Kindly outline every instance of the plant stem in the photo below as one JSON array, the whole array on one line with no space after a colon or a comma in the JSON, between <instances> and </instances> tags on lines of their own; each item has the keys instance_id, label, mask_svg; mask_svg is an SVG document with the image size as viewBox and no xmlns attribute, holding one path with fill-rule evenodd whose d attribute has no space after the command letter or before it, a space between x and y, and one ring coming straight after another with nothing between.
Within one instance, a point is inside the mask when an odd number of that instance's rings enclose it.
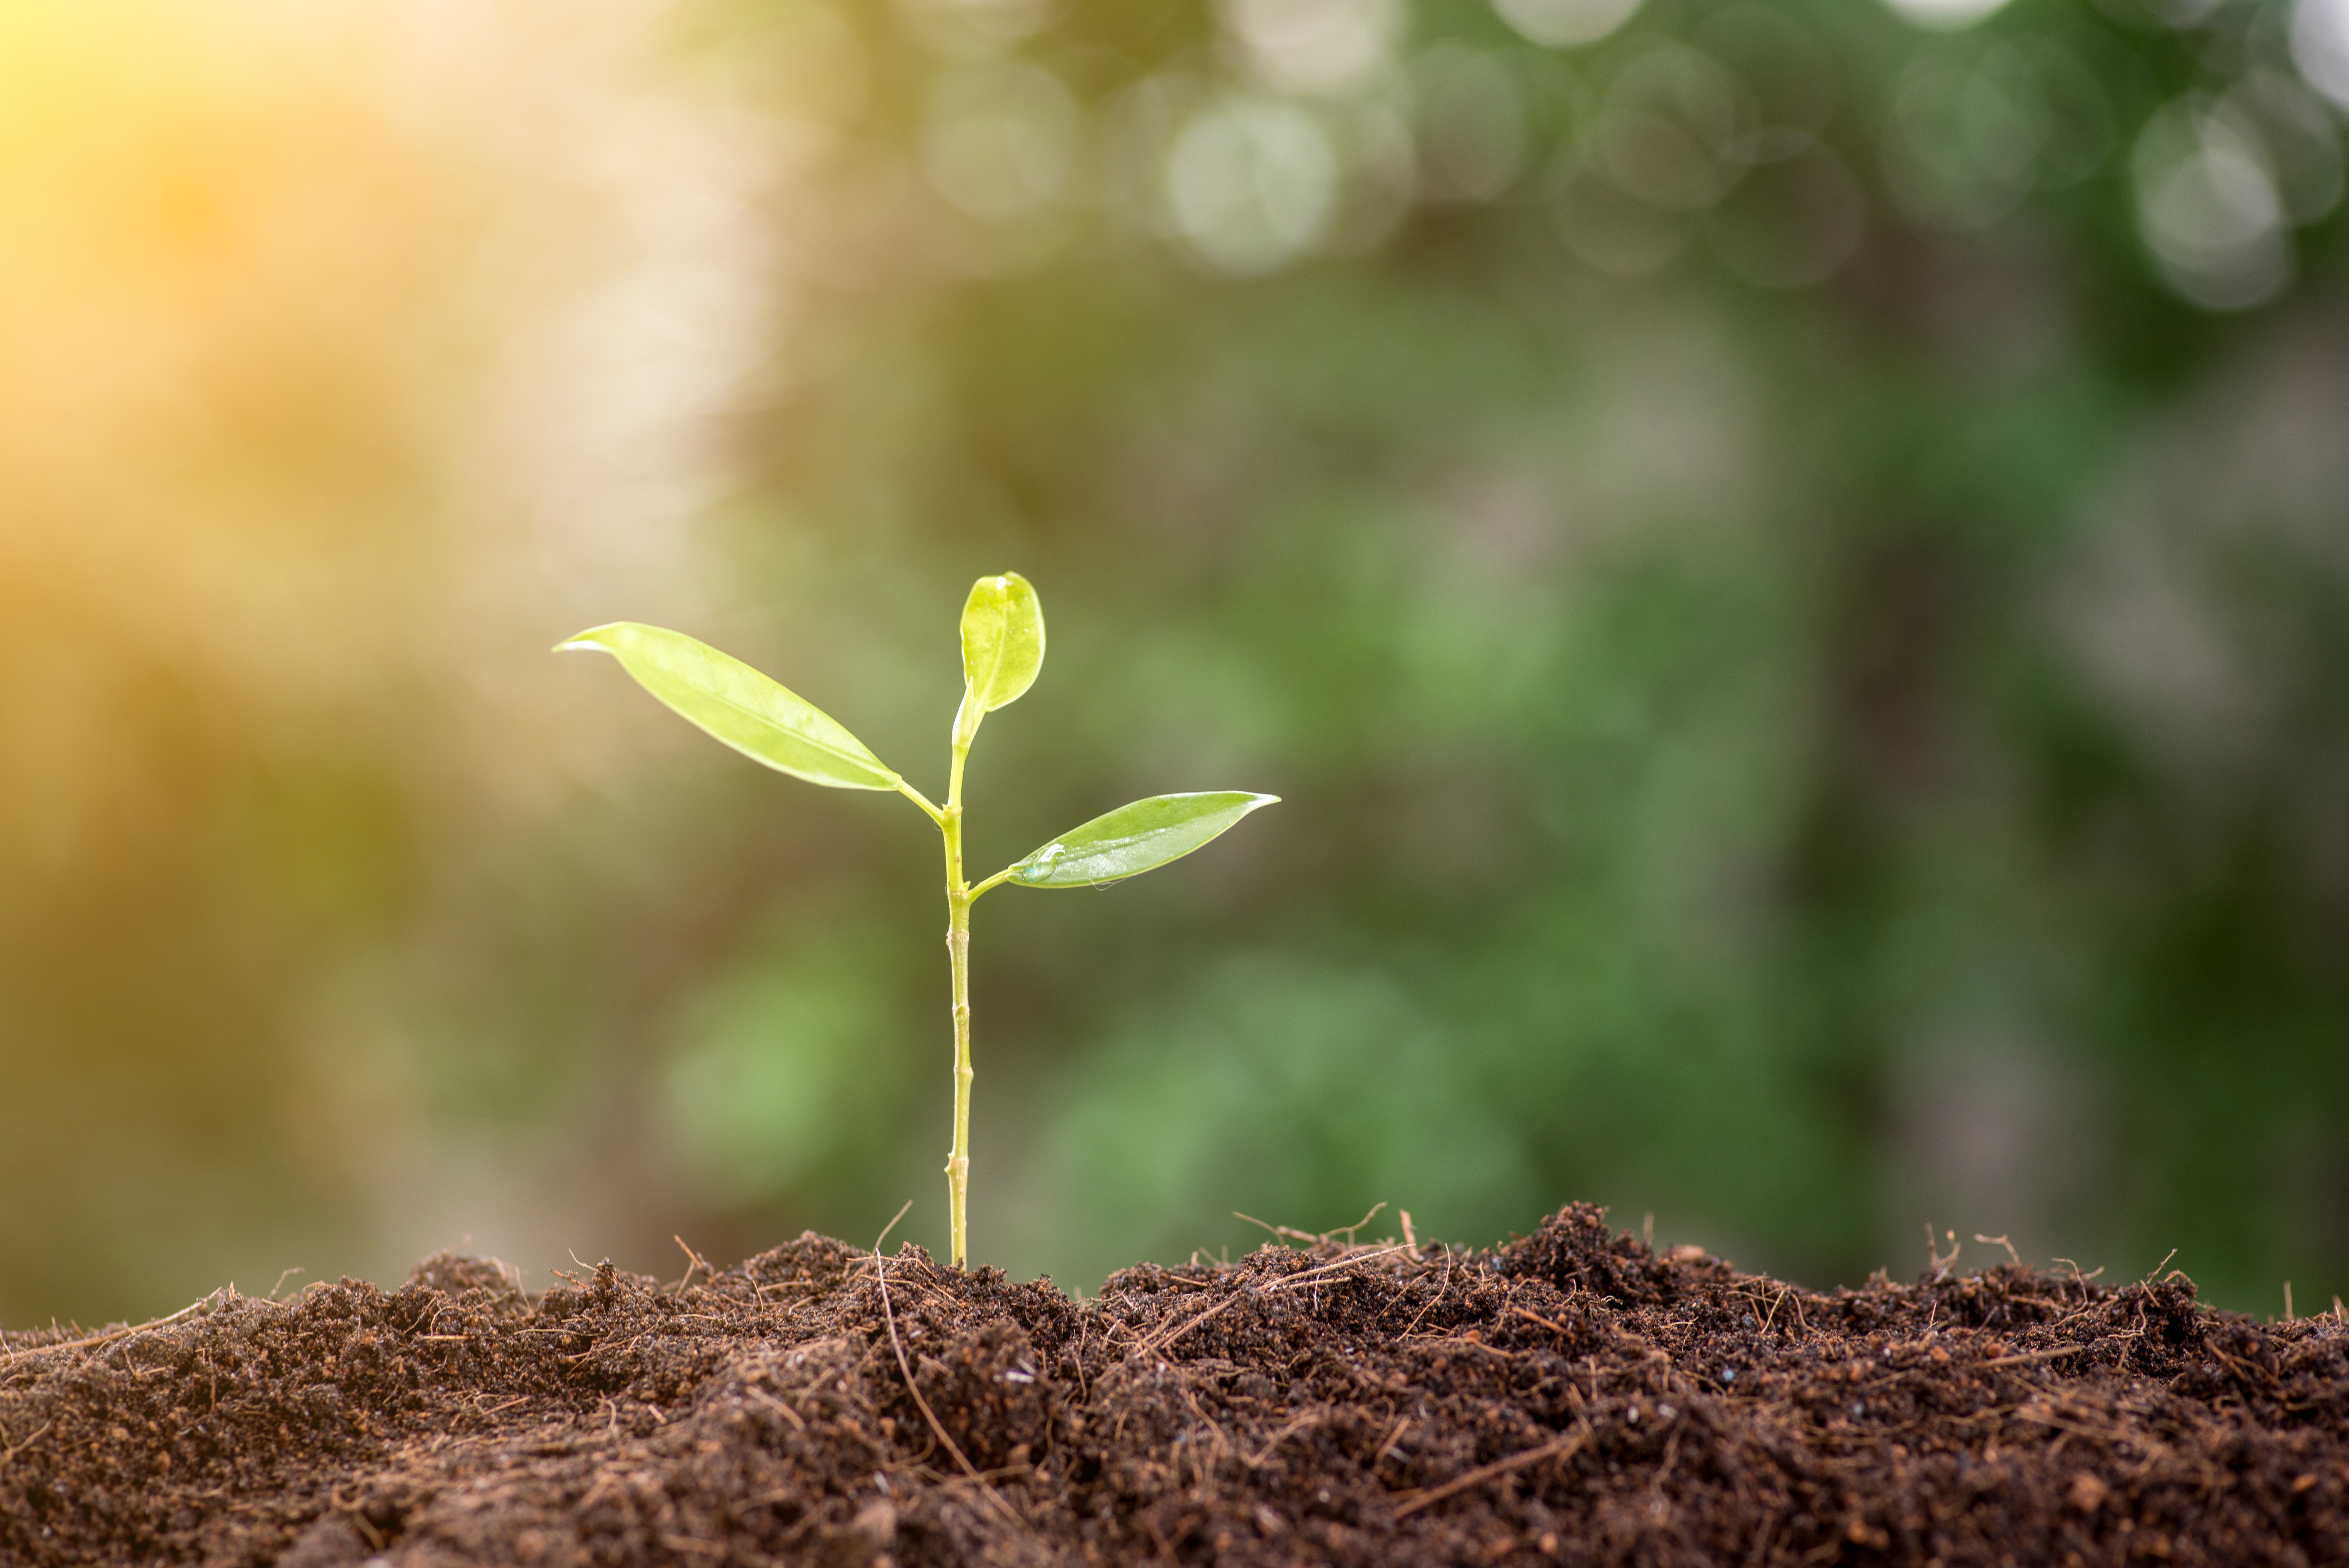
<instances>
[{"instance_id":1,"label":"plant stem","mask_svg":"<svg viewBox=\"0 0 2349 1568\"><path fill-rule=\"evenodd\" d=\"M952 1150L946 1168L949 1187L952 1268L966 1268L969 1103L974 1071L971 1065L968 990L969 910L973 896L964 876L961 786L970 738L957 733L947 800L939 822L945 845L950 923L947 939L952 973L952 1013L955 1029L955 1109Z\"/></svg>"},{"instance_id":2,"label":"plant stem","mask_svg":"<svg viewBox=\"0 0 2349 1568\"><path fill-rule=\"evenodd\" d=\"M942 829L944 825L944 815L941 810L932 803L909 783L900 779L896 786L897 791L914 803Z\"/></svg>"}]
</instances>

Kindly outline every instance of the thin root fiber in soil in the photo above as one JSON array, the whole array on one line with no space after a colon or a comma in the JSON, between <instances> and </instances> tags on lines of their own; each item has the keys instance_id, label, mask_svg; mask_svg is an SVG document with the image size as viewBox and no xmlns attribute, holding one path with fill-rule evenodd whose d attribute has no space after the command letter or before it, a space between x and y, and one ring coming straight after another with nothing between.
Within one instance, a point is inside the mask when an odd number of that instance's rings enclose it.
<instances>
[{"instance_id":1,"label":"thin root fiber in soil","mask_svg":"<svg viewBox=\"0 0 2349 1568\"><path fill-rule=\"evenodd\" d=\"M1659 1255L1579 1205L1496 1251L1340 1243L1266 1248L1235 1264L1129 1269L1081 1303L1050 1284L942 1269L911 1245L886 1257L812 1235L678 1286L603 1267L534 1295L492 1262L436 1254L395 1291L347 1280L280 1302L222 1293L175 1318L91 1335L57 1328L0 1337L0 1563L339 1565L770 1565L1216 1563L2315 1563L2349 1562L2349 1331L2333 1315L2269 1324L2200 1307L2179 1273L2117 1285L2012 1266L1817 1294L1741 1272L1691 1247Z\"/></svg>"}]
</instances>

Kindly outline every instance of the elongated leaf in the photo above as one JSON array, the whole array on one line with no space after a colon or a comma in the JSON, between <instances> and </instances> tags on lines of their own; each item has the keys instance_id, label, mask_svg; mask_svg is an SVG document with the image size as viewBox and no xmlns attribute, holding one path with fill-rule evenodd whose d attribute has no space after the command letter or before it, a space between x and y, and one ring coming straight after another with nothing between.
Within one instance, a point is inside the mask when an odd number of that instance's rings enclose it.
<instances>
[{"instance_id":1,"label":"elongated leaf","mask_svg":"<svg viewBox=\"0 0 2349 1568\"><path fill-rule=\"evenodd\" d=\"M885 790L895 789L900 778L842 726L761 672L681 633L625 621L590 629L558 645L557 651L603 651L613 655L647 690L704 731L757 761L805 780L828 787Z\"/></svg>"},{"instance_id":2,"label":"elongated leaf","mask_svg":"<svg viewBox=\"0 0 2349 1568\"><path fill-rule=\"evenodd\" d=\"M1142 799L1099 817L1039 848L1011 868L1008 881L1036 887L1094 886L1142 873L1198 849L1255 810L1276 802L1278 797L1247 792L1226 791L1165 795Z\"/></svg>"},{"instance_id":3,"label":"elongated leaf","mask_svg":"<svg viewBox=\"0 0 2349 1568\"><path fill-rule=\"evenodd\" d=\"M1016 573L979 578L970 592L961 620L963 657L968 688L980 714L1005 707L1024 694L1036 678L1045 654L1045 628L1038 596L1030 583Z\"/></svg>"}]
</instances>

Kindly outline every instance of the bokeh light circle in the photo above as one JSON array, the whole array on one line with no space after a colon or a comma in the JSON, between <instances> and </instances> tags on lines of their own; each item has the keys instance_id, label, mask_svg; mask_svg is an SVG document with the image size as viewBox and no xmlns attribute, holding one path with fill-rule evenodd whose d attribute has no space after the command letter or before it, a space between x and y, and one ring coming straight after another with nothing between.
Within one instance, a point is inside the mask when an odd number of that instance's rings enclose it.
<instances>
[{"instance_id":1,"label":"bokeh light circle","mask_svg":"<svg viewBox=\"0 0 2349 1568\"><path fill-rule=\"evenodd\" d=\"M1508 187L1523 166L1529 119L1523 95L1503 56L1448 41L1421 52L1411 63L1408 77L1417 129L1420 194L1436 202L1488 201Z\"/></svg>"},{"instance_id":2,"label":"bokeh light circle","mask_svg":"<svg viewBox=\"0 0 2349 1568\"><path fill-rule=\"evenodd\" d=\"M1330 141L1312 115L1285 99L1238 94L1212 101L1195 113L1177 133L1167 155L1164 172L1166 199L1174 228L1197 256L1219 271L1245 276L1276 270L1314 242L1332 211L1340 171Z\"/></svg>"},{"instance_id":3,"label":"bokeh light circle","mask_svg":"<svg viewBox=\"0 0 2349 1568\"><path fill-rule=\"evenodd\" d=\"M1386 64L1404 20L1399 0L1223 0L1222 15L1226 30L1239 45L1257 72L1268 85L1286 90L1318 93L1349 90L1374 77Z\"/></svg>"},{"instance_id":4,"label":"bokeh light circle","mask_svg":"<svg viewBox=\"0 0 2349 1568\"><path fill-rule=\"evenodd\" d=\"M1973 63L1935 46L1920 53L1902 73L1882 135L1881 153L1887 180L1902 206L1925 224L1958 231L1985 228L2004 217L2039 181L2041 154L2050 141L2054 123L2047 98L2027 57L2014 50L1996 49Z\"/></svg>"},{"instance_id":5,"label":"bokeh light circle","mask_svg":"<svg viewBox=\"0 0 2349 1568\"><path fill-rule=\"evenodd\" d=\"M1652 273L1671 263L1685 249L1698 224L1690 212L1660 210L1624 192L1592 159L1570 153L1555 175L1547 211L1557 236L1576 257L1594 270L1622 277Z\"/></svg>"},{"instance_id":6,"label":"bokeh light circle","mask_svg":"<svg viewBox=\"0 0 2349 1568\"><path fill-rule=\"evenodd\" d=\"M2339 129L2328 107L2292 77L2276 69L2255 67L2239 78L2220 101L2216 112L2254 137L2267 156L2267 165L2289 220L2299 226L2317 222L2333 212L2344 195L2344 165Z\"/></svg>"},{"instance_id":7,"label":"bokeh light circle","mask_svg":"<svg viewBox=\"0 0 2349 1568\"><path fill-rule=\"evenodd\" d=\"M2208 309L2240 309L2263 303L2280 292L2292 275L2292 256L2283 208L2263 148L2242 123L2194 98L2165 106L2141 133L2130 162L2138 230L2166 281L2183 297Z\"/></svg>"},{"instance_id":8,"label":"bokeh light circle","mask_svg":"<svg viewBox=\"0 0 2349 1568\"><path fill-rule=\"evenodd\" d=\"M1694 49L1662 46L1635 57L1619 71L1606 92L1601 113L1588 133L1588 141L1622 191L1658 209L1698 211L1718 201L1738 181L1752 152L1753 106L1741 83Z\"/></svg>"},{"instance_id":9,"label":"bokeh light circle","mask_svg":"<svg viewBox=\"0 0 2349 1568\"><path fill-rule=\"evenodd\" d=\"M1553 47L1572 47L1594 43L1615 32L1637 11L1640 0L1495 0L1495 9L1506 24L1531 42Z\"/></svg>"},{"instance_id":10,"label":"bokeh light circle","mask_svg":"<svg viewBox=\"0 0 2349 1568\"><path fill-rule=\"evenodd\" d=\"M1733 75L1753 100L1758 123L1816 135L1825 129L1834 115L1841 92L1834 60L1814 35L1791 17L1754 4L1739 4L1713 14L1696 31L1692 41L1702 53Z\"/></svg>"},{"instance_id":11,"label":"bokeh light circle","mask_svg":"<svg viewBox=\"0 0 2349 1568\"><path fill-rule=\"evenodd\" d=\"M1707 235L1714 253L1730 273L1764 289L1793 289L1818 284L1835 273L1858 248L1865 224L1865 201L1857 180L1831 149L1813 143L1792 154L1752 168L1731 194L1707 215Z\"/></svg>"},{"instance_id":12,"label":"bokeh light circle","mask_svg":"<svg viewBox=\"0 0 2349 1568\"><path fill-rule=\"evenodd\" d=\"M2298 0L2293 12L2290 41L2292 62L2305 80L2344 110L2349 110L2349 0Z\"/></svg>"},{"instance_id":13,"label":"bokeh light circle","mask_svg":"<svg viewBox=\"0 0 2349 1568\"><path fill-rule=\"evenodd\" d=\"M965 212L980 219L1005 219L1027 212L1060 196L1076 162L1080 113L1072 95L1052 73L1028 64L998 60L948 77L932 102L919 144L922 167L934 190Z\"/></svg>"},{"instance_id":14,"label":"bokeh light circle","mask_svg":"<svg viewBox=\"0 0 2349 1568\"><path fill-rule=\"evenodd\" d=\"M1889 9L1915 26L1930 31L1957 31L1974 26L2001 9L2007 0L1885 0Z\"/></svg>"}]
</instances>

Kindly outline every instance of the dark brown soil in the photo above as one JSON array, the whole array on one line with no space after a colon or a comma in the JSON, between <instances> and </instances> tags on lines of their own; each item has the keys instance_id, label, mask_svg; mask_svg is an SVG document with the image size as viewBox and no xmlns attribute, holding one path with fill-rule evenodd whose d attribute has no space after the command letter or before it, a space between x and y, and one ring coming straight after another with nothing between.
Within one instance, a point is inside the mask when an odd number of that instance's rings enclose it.
<instances>
[{"instance_id":1,"label":"dark brown soil","mask_svg":"<svg viewBox=\"0 0 2349 1568\"><path fill-rule=\"evenodd\" d=\"M1661 1258L1580 1206L1498 1252L1358 1246L1268 1247L1234 1265L1127 1270L1081 1305L1050 1284L944 1271L913 1247L886 1261L885 1302L872 1253L811 1235L681 1290L613 1270L527 1298L492 1263L437 1255L392 1293L348 1280L282 1303L223 1295L177 1320L93 1336L9 1335L0 1353L0 1563L350 1564L803 1564L1102 1563L2309 1563L2349 1562L2349 1330L2331 1316L2277 1326L2199 1308L2182 1274L2117 1287L2012 1268L1824 1295L1800 1291L1684 1249Z\"/></svg>"}]
</instances>

